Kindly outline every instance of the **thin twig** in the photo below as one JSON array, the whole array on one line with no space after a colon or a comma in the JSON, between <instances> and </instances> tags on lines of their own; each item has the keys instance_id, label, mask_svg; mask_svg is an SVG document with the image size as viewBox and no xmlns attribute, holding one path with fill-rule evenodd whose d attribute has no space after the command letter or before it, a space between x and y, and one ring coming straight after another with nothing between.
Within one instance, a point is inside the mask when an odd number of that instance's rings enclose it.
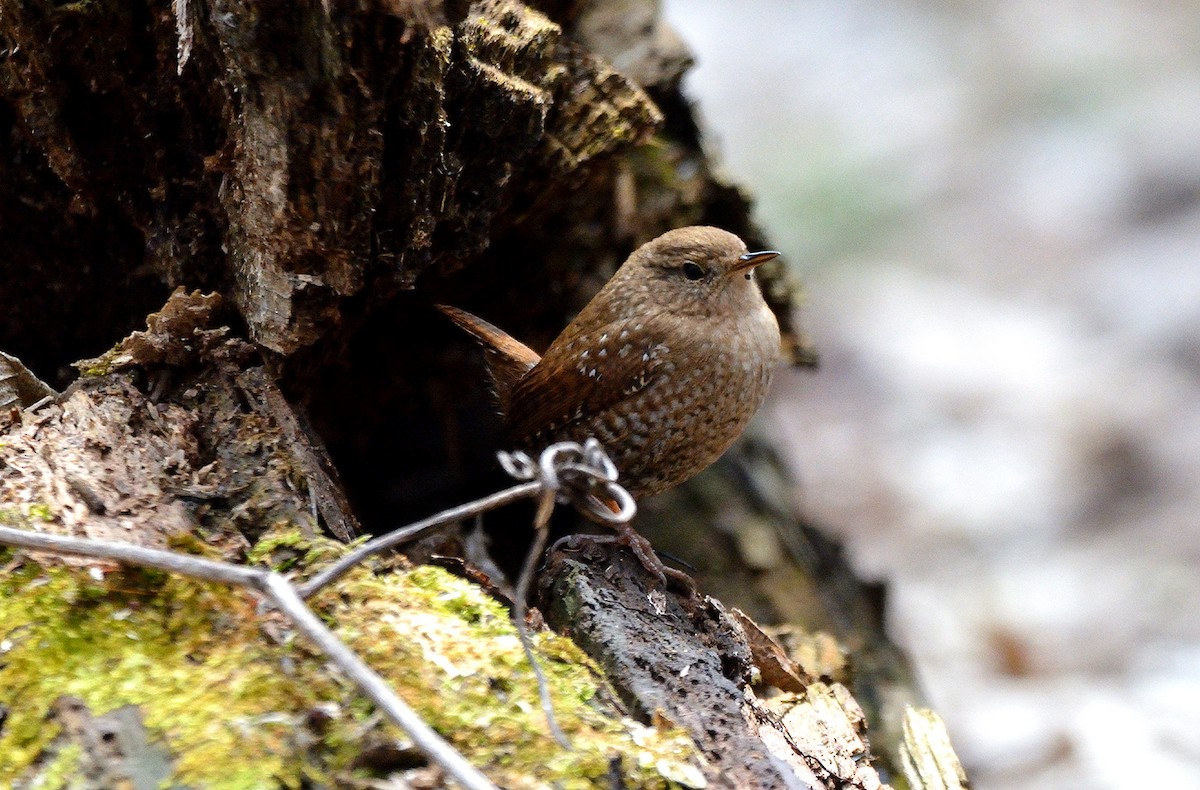
<instances>
[{"instance_id":1,"label":"thin twig","mask_svg":"<svg viewBox=\"0 0 1200 790\"><path fill-rule=\"evenodd\" d=\"M260 580L264 572L260 569L230 564L172 552L123 543L45 534L0 526L0 543L25 548L46 551L61 555L84 556L114 560L130 564L160 569L196 578L238 586L262 589Z\"/></svg>"},{"instance_id":2,"label":"thin twig","mask_svg":"<svg viewBox=\"0 0 1200 790\"><path fill-rule=\"evenodd\" d=\"M569 441L552 444L540 454L536 464L530 456L522 452L500 454L501 465L513 478L537 480L543 486L534 521L535 539L526 557L515 591L513 618L523 649L536 677L541 705L551 733L563 748L570 748L569 742L557 722L547 680L535 652L526 624L527 601L535 570L548 537L550 516L557 499L568 501L590 518L617 528L629 522L636 513L636 504L631 495L617 483L618 470L596 439L592 438L581 444ZM608 507L607 502L615 504L615 509Z\"/></svg>"},{"instance_id":3,"label":"thin twig","mask_svg":"<svg viewBox=\"0 0 1200 790\"><path fill-rule=\"evenodd\" d=\"M597 440L589 439L583 445L569 441L552 444L541 453L537 464L524 452L499 453L501 465L512 477L529 481L480 499L441 512L373 539L347 554L296 588L305 600L339 578L355 566L374 554L410 541L421 534L521 499L533 497L548 491L553 495L541 502L540 509L551 508L561 493L591 518L613 526L628 523L636 513L636 503L624 488L617 484L617 470ZM619 508L615 511L597 505L598 500L593 489L598 489Z\"/></svg>"}]
</instances>

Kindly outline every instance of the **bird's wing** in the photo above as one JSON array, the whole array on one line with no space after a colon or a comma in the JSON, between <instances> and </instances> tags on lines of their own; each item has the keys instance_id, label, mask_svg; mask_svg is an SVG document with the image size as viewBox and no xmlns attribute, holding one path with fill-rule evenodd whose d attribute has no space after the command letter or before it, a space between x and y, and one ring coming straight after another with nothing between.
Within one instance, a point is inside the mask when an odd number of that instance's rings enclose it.
<instances>
[{"instance_id":1,"label":"bird's wing","mask_svg":"<svg viewBox=\"0 0 1200 790\"><path fill-rule=\"evenodd\" d=\"M577 334L566 332L552 344L535 367L514 387L508 413L509 436L518 441L535 438L540 434L563 429L613 407L644 389L662 375L670 353L661 317L650 317L615 321L596 327L585 328Z\"/></svg>"}]
</instances>

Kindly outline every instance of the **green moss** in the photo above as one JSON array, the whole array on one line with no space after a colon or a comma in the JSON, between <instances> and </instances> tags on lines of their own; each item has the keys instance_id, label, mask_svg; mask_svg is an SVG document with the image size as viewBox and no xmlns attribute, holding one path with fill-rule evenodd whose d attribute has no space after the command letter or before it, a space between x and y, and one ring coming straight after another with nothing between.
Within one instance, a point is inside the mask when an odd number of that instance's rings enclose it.
<instances>
[{"instance_id":1,"label":"green moss","mask_svg":"<svg viewBox=\"0 0 1200 790\"><path fill-rule=\"evenodd\" d=\"M52 522L56 518L48 505L37 503L39 504L32 504L28 506L28 513L31 518L35 518L45 522Z\"/></svg>"},{"instance_id":2,"label":"green moss","mask_svg":"<svg viewBox=\"0 0 1200 790\"><path fill-rule=\"evenodd\" d=\"M77 744L67 744L45 765L40 768L37 775L37 780L30 785L31 790L54 790L76 786L71 783L72 777L77 777L81 768L82 749Z\"/></svg>"},{"instance_id":3,"label":"green moss","mask_svg":"<svg viewBox=\"0 0 1200 790\"><path fill-rule=\"evenodd\" d=\"M97 714L128 704L141 705L147 727L166 734L173 752L181 756L175 767L181 782L213 787L230 753L243 755L265 784L271 776L299 781L301 766L284 760L290 754L277 729L243 725L256 717L302 710L322 683L327 693L337 689L329 679L313 678L317 689L302 688L277 668L282 654L262 639L255 616L255 599L244 592L136 570L111 574L99 583L82 571L62 568L44 569L28 563L0 583L0 621L6 624L7 647L0 675L0 697L9 707L9 717L0 740L0 786L17 779L56 733L43 721L51 703L61 695L76 695Z\"/></svg>"},{"instance_id":4,"label":"green moss","mask_svg":"<svg viewBox=\"0 0 1200 790\"><path fill-rule=\"evenodd\" d=\"M48 505L41 503L29 503L16 507L0 508L0 525L21 528L29 528L31 519L43 522L52 522L57 518Z\"/></svg>"},{"instance_id":5,"label":"green moss","mask_svg":"<svg viewBox=\"0 0 1200 790\"><path fill-rule=\"evenodd\" d=\"M506 608L477 587L436 567L425 566L378 578L361 573L350 581L351 597L341 596L327 613L338 625L339 633L379 672L393 681L399 694L475 763L485 767L501 783L552 782L563 787L589 787L604 784L612 757L624 754L626 775L632 786L668 787L664 772L694 776L695 746L681 731L652 729L618 717L595 702L602 684L597 667L568 639L547 632L535 635L535 644L550 686L556 718L573 745L565 751L551 737L538 701L536 683Z\"/></svg>"},{"instance_id":6,"label":"green moss","mask_svg":"<svg viewBox=\"0 0 1200 790\"><path fill-rule=\"evenodd\" d=\"M124 348L125 340L123 339L95 358L81 360L71 364L79 371L81 378L97 378L105 376L117 369L127 366L129 360Z\"/></svg>"},{"instance_id":7,"label":"green moss","mask_svg":"<svg viewBox=\"0 0 1200 790\"><path fill-rule=\"evenodd\" d=\"M282 617L258 611L258 599L247 592L135 569L111 573L98 582L81 569L44 568L28 562L0 580L0 699L10 714L0 737L0 787L20 779L57 732L44 720L53 700L66 693L80 698L96 714L128 704L140 705L146 726L176 755L172 782L199 788L296 787L307 781L324 783L349 771L369 728L380 726L372 708L300 638L293 639ZM579 788L606 785L610 759L620 754L630 786L663 787L698 781L695 745L679 730L647 727L621 717L605 704L598 670L568 639L547 633L535 637L560 724L574 744L565 751L549 736L533 677L506 609L471 583L431 566L377 576L360 568L318 597L313 606L427 721L501 785ZM298 530L280 530L265 537L251 552L252 561L274 565L284 555L288 566L305 570L346 550L332 541L307 541ZM319 737L301 727L306 714L319 704L337 712Z\"/></svg>"},{"instance_id":8,"label":"green moss","mask_svg":"<svg viewBox=\"0 0 1200 790\"><path fill-rule=\"evenodd\" d=\"M81 378L100 378L109 374L113 369L113 350L100 357L86 361L88 364L81 366L77 363L76 366L79 372Z\"/></svg>"},{"instance_id":9,"label":"green moss","mask_svg":"<svg viewBox=\"0 0 1200 790\"><path fill-rule=\"evenodd\" d=\"M263 535L247 555L248 564L269 567L277 572L318 567L336 559L348 550L366 542L369 538L363 537L348 545L326 540L314 540L306 536L300 527L287 526Z\"/></svg>"}]
</instances>

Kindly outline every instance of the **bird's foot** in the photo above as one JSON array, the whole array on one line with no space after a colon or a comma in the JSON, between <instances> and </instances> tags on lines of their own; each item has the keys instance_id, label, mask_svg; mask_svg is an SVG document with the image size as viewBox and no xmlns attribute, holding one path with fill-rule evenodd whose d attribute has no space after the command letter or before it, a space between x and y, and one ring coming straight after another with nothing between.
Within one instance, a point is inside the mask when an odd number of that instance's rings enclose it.
<instances>
[{"instance_id":1,"label":"bird's foot","mask_svg":"<svg viewBox=\"0 0 1200 790\"><path fill-rule=\"evenodd\" d=\"M667 589L673 584L691 598L698 595L695 581L685 572L666 566L655 551L650 541L627 524L622 525L614 525L617 535L590 535L582 536L576 535L564 537L554 544L553 551L565 542L584 536L592 544L613 544L629 548L642 566L656 579L663 589Z\"/></svg>"}]
</instances>

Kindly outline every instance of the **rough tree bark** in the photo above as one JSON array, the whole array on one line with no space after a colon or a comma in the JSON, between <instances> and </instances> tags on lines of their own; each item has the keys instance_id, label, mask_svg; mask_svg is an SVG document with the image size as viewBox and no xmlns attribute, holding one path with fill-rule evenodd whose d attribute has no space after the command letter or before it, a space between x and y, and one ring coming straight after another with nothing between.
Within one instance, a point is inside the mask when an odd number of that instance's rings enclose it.
<instances>
[{"instance_id":1,"label":"rough tree bark","mask_svg":"<svg viewBox=\"0 0 1200 790\"><path fill-rule=\"evenodd\" d=\"M0 0L0 352L0 406L0 521L39 531L114 539L309 572L356 535L381 531L505 484L493 457L500 444L478 355L430 306L445 301L478 311L536 347L547 343L635 245L676 225L714 223L765 247L742 192L715 173L679 81L690 58L650 0L375 0L269 3L258 0ZM459 749L503 786L877 787L956 786L964 781L933 714L903 711L916 698L902 658L883 638L878 595L853 581L834 549L798 522L769 444L751 437L707 475L647 506L638 529L694 566L704 601L665 593L626 555L573 539L546 558L537 605L561 638L543 632L539 642L571 751L548 739L528 670L499 601L529 539L529 511L516 507L488 518L486 535L458 529L349 580L317 603L327 620ZM387 776L430 787L442 781L323 662L245 594L109 565L3 551L0 605L0 784L22 786L370 786ZM812 356L792 320L796 292L781 264L762 273L794 363ZM50 397L20 362L63 392ZM768 636L754 621L788 626ZM561 513L563 533L580 526Z\"/></svg>"}]
</instances>

